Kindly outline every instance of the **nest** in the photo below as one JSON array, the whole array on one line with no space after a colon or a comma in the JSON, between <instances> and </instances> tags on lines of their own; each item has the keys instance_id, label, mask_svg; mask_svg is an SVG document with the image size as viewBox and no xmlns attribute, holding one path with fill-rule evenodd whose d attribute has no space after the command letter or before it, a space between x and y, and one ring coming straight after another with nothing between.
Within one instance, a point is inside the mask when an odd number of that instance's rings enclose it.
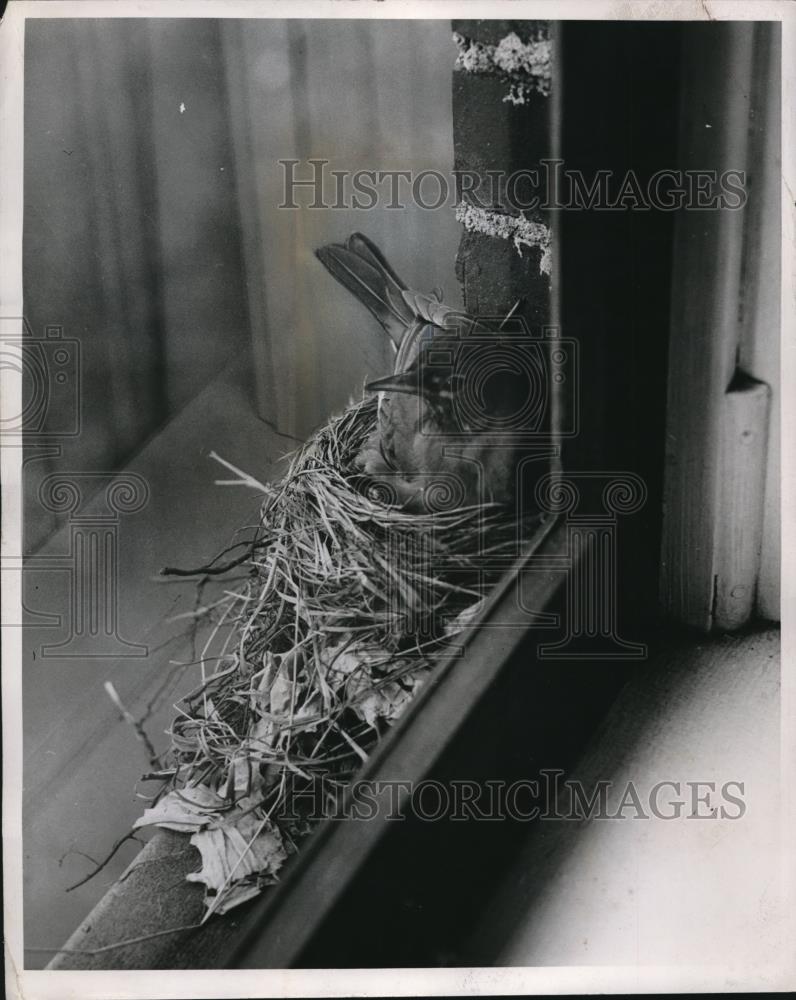
<instances>
[{"instance_id":1,"label":"nest","mask_svg":"<svg viewBox=\"0 0 796 1000\"><path fill-rule=\"evenodd\" d=\"M206 884L207 914L224 911L252 897L275 878L287 856L318 819L318 809L329 812L384 733L402 713L434 667L438 654L471 620L500 571L484 569L516 554L519 537L529 528L498 507L447 507L444 494L431 514L409 514L390 504L389 490L357 473L353 460L375 427L376 401L370 399L354 405L320 430L294 457L283 480L266 487L259 526L248 557L250 573L245 585L227 593L217 609L212 636L220 644L216 655L202 657L202 682L182 700L171 730L168 786L135 826L154 824L188 832L202 856L202 870L188 877Z\"/></svg>"}]
</instances>

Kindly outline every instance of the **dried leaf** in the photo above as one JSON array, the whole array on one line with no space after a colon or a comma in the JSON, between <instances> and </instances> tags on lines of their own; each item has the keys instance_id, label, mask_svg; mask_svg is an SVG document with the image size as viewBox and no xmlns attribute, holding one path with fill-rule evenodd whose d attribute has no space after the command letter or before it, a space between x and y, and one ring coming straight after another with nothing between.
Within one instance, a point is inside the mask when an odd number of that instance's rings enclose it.
<instances>
[{"instance_id":1,"label":"dried leaf","mask_svg":"<svg viewBox=\"0 0 796 1000\"><path fill-rule=\"evenodd\" d=\"M395 682L391 682L378 688L373 688L353 705L354 710L359 717L374 729L377 718L392 720L398 717L409 701L410 695L403 687Z\"/></svg>"},{"instance_id":2,"label":"dried leaf","mask_svg":"<svg viewBox=\"0 0 796 1000\"><path fill-rule=\"evenodd\" d=\"M170 792L134 822L133 829L153 825L182 832L195 832L217 820L212 814L227 807L225 800L215 792L205 786L199 785Z\"/></svg>"},{"instance_id":3,"label":"dried leaf","mask_svg":"<svg viewBox=\"0 0 796 1000\"><path fill-rule=\"evenodd\" d=\"M202 869L191 879L206 884L210 910L221 912L251 897L263 883L275 878L286 849L297 835L290 825L263 823L265 799L274 815L299 786L339 765L341 785L359 759L368 758L381 728L399 717L429 673L437 651L448 637L470 624L493 577L481 571L482 558L514 551L520 527L511 514L487 508L468 508L424 515L409 513L362 490L359 475L361 450L377 439L378 401L369 398L326 426L293 459L282 482L266 485L261 517L264 530L251 557L252 576L238 592L227 592L228 603L214 603L218 624L238 622L235 653L223 653L220 662L231 664L205 680L183 703L172 729L172 758L175 786L198 779L210 786L167 797L143 816L135 826L157 823L191 833L202 856ZM416 634L418 605L435 625L434 635ZM428 314L442 312L439 303L425 298L421 304ZM225 652L230 637L218 635ZM243 793L247 805L231 801ZM222 800L211 791L218 784Z\"/></svg>"},{"instance_id":4,"label":"dried leaf","mask_svg":"<svg viewBox=\"0 0 796 1000\"><path fill-rule=\"evenodd\" d=\"M415 674L404 676L402 683L390 681L377 687L373 687L355 702L352 707L359 717L369 725L375 728L376 719L381 718L390 723L396 721L403 713L413 699L416 691L425 681L429 670L420 670Z\"/></svg>"},{"instance_id":5,"label":"dried leaf","mask_svg":"<svg viewBox=\"0 0 796 1000\"><path fill-rule=\"evenodd\" d=\"M273 716L278 717L283 717L289 715L293 685L290 679L287 675L286 665L283 663L274 679L270 689L270 711Z\"/></svg>"},{"instance_id":6,"label":"dried leaf","mask_svg":"<svg viewBox=\"0 0 796 1000\"><path fill-rule=\"evenodd\" d=\"M362 667L367 661L363 651L355 646L350 646L346 649L342 643L328 646L324 652L324 658L328 669L331 673L345 677Z\"/></svg>"},{"instance_id":7,"label":"dried leaf","mask_svg":"<svg viewBox=\"0 0 796 1000\"><path fill-rule=\"evenodd\" d=\"M445 628L446 634L453 635L457 633L467 626L471 624L480 613L486 604L486 599L482 598L465 608L455 616L449 624Z\"/></svg>"},{"instance_id":8,"label":"dried leaf","mask_svg":"<svg viewBox=\"0 0 796 1000\"><path fill-rule=\"evenodd\" d=\"M260 894L262 890L262 886L255 883L249 884L235 884L224 892L223 899L214 906L214 912L218 914L223 914L235 907L250 900Z\"/></svg>"},{"instance_id":9,"label":"dried leaf","mask_svg":"<svg viewBox=\"0 0 796 1000\"><path fill-rule=\"evenodd\" d=\"M273 880L287 857L279 831L255 812L242 815L238 809L233 817L212 829L200 830L191 837L191 843L199 850L202 860L202 870L187 875L187 880L206 884L209 895L220 898L212 903L214 912L219 912L219 907L229 905L228 892L237 892L237 884L249 876L258 875L261 881ZM230 905L244 902L243 897Z\"/></svg>"},{"instance_id":10,"label":"dried leaf","mask_svg":"<svg viewBox=\"0 0 796 1000\"><path fill-rule=\"evenodd\" d=\"M251 728L247 742L253 746L255 750L261 752L267 747L272 745L275 727L273 720L268 717L260 717Z\"/></svg>"},{"instance_id":11,"label":"dried leaf","mask_svg":"<svg viewBox=\"0 0 796 1000\"><path fill-rule=\"evenodd\" d=\"M245 757L236 757L232 763L233 783L234 790L237 792L249 793L251 787L252 777L252 770L250 761Z\"/></svg>"}]
</instances>

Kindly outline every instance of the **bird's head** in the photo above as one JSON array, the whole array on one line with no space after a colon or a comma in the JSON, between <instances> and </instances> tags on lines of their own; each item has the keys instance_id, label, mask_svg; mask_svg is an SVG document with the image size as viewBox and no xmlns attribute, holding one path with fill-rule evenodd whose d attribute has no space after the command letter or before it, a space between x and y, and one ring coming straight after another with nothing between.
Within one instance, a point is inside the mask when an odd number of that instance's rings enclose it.
<instances>
[{"instance_id":1,"label":"bird's head","mask_svg":"<svg viewBox=\"0 0 796 1000\"><path fill-rule=\"evenodd\" d=\"M421 365L415 362L407 370L372 381L365 386L368 391L381 392L393 392L417 395L424 398L429 402L450 400L454 398L461 384L462 376L453 370Z\"/></svg>"}]
</instances>

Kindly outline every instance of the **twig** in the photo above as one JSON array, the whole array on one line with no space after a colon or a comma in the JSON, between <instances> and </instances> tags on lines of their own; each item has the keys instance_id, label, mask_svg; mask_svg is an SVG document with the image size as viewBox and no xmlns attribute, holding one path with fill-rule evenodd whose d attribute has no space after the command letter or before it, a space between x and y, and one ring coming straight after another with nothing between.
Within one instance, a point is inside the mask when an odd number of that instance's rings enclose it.
<instances>
[{"instance_id":1,"label":"twig","mask_svg":"<svg viewBox=\"0 0 796 1000\"><path fill-rule=\"evenodd\" d=\"M84 852L74 848L70 848L64 852L58 860L59 867L62 867L64 862L67 857L74 854L85 858L96 866L98 863L96 859Z\"/></svg>"},{"instance_id":2,"label":"twig","mask_svg":"<svg viewBox=\"0 0 796 1000\"><path fill-rule=\"evenodd\" d=\"M25 947L25 952L42 953L57 953L74 954L97 955L106 953L119 948L136 944L159 937L172 934L197 929L201 927L200 923L189 924L127 939L111 944L92 949L75 949L63 947L57 948L35 947Z\"/></svg>"},{"instance_id":3,"label":"twig","mask_svg":"<svg viewBox=\"0 0 796 1000\"><path fill-rule=\"evenodd\" d=\"M211 451L208 455L226 468L237 475L238 478L234 480L217 480L215 485L244 485L257 490L262 493L266 493L267 490L265 486L249 474L244 472L234 465L221 457L215 451Z\"/></svg>"},{"instance_id":4,"label":"twig","mask_svg":"<svg viewBox=\"0 0 796 1000\"><path fill-rule=\"evenodd\" d=\"M145 843L137 837L133 831L130 831L121 838L114 844L109 853L103 861L97 864L96 868L86 876L66 889L65 892L70 892L86 883L104 869L121 846L128 840L135 840L143 845Z\"/></svg>"},{"instance_id":5,"label":"twig","mask_svg":"<svg viewBox=\"0 0 796 1000\"><path fill-rule=\"evenodd\" d=\"M132 726L138 738L144 745L149 756L150 765L156 765L160 763L160 757L157 753L149 737L144 729L142 722L136 719L125 706L121 700L112 682L106 681L104 685L106 692L119 711L124 721Z\"/></svg>"},{"instance_id":6,"label":"twig","mask_svg":"<svg viewBox=\"0 0 796 1000\"><path fill-rule=\"evenodd\" d=\"M517 545L518 525L509 510L485 504L418 516L372 500L351 482L351 461L368 438L376 418L375 403L368 401L330 424L297 454L281 483L269 486L260 524L247 542L238 541L199 570L164 569L163 575L200 577L200 584L250 560L246 585L217 602L197 600L191 613L194 660L201 664L201 683L175 706L169 761L177 770L165 787L175 790L204 784L239 810L258 812L253 835L247 833L218 892L205 898L205 920L218 909L272 815L274 832L290 838L290 828L282 829L280 809L289 796L300 795L305 783L324 777L345 787L432 667L435 656L462 627L459 617L483 599L495 570L483 571L483 560ZM200 654L196 648L199 621L214 626ZM237 476L235 482L257 487L256 481L220 458ZM366 710L365 698L375 699Z\"/></svg>"},{"instance_id":7,"label":"twig","mask_svg":"<svg viewBox=\"0 0 796 1000\"><path fill-rule=\"evenodd\" d=\"M163 567L160 572L160 576L176 576L185 577L211 575L220 575L244 563L251 558L257 545L253 544L242 556L220 566L214 566L210 564L194 569L184 569L176 567Z\"/></svg>"},{"instance_id":8,"label":"twig","mask_svg":"<svg viewBox=\"0 0 796 1000\"><path fill-rule=\"evenodd\" d=\"M193 576L220 575L252 558L257 549L266 545L269 539L268 537L258 537L262 529L261 526L255 529L255 535L251 540L236 542L230 545L211 559L207 565L195 569L189 570L176 567L164 567L160 572L160 576ZM214 565L222 556L242 546L247 546L243 555L220 566Z\"/></svg>"}]
</instances>

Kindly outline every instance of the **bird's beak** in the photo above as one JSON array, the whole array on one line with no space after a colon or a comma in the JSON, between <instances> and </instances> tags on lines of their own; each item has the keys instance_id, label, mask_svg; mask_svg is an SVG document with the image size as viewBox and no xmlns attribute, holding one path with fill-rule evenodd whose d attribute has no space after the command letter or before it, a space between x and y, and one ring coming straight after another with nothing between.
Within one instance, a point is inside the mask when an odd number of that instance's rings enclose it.
<instances>
[{"instance_id":1,"label":"bird's beak","mask_svg":"<svg viewBox=\"0 0 796 1000\"><path fill-rule=\"evenodd\" d=\"M421 387L419 383L418 372L412 370L391 375L368 383L365 388L369 391L378 392L382 391L408 393L418 395L421 393Z\"/></svg>"}]
</instances>

